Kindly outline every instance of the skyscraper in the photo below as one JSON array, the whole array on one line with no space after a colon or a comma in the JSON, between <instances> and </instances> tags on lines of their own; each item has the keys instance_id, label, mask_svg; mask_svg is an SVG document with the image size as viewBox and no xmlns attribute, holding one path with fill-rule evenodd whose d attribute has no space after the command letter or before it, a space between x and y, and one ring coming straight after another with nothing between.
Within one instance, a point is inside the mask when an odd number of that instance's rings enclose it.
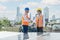
<instances>
[{"instance_id":1,"label":"skyscraper","mask_svg":"<svg viewBox=\"0 0 60 40\"><path fill-rule=\"evenodd\" d=\"M20 8L18 6L17 9L16 20L18 23L21 19L22 15L20 12Z\"/></svg>"},{"instance_id":2,"label":"skyscraper","mask_svg":"<svg viewBox=\"0 0 60 40\"><path fill-rule=\"evenodd\" d=\"M16 18L17 22L19 21L19 17L20 11L19 13L20 9L21 8L17 7L17 11Z\"/></svg>"},{"instance_id":3,"label":"skyscraper","mask_svg":"<svg viewBox=\"0 0 60 40\"><path fill-rule=\"evenodd\" d=\"M52 18L52 20L55 20L55 15L53 15Z\"/></svg>"},{"instance_id":4,"label":"skyscraper","mask_svg":"<svg viewBox=\"0 0 60 40\"><path fill-rule=\"evenodd\" d=\"M47 7L44 8L44 12L45 22L45 27L49 21L49 8Z\"/></svg>"}]
</instances>

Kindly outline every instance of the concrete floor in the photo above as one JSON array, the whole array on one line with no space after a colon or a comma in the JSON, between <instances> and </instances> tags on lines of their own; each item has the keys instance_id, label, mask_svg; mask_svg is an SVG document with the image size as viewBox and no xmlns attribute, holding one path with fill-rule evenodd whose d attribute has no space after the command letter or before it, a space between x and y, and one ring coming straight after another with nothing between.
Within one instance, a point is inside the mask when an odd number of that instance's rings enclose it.
<instances>
[{"instance_id":1,"label":"concrete floor","mask_svg":"<svg viewBox=\"0 0 60 40\"><path fill-rule=\"evenodd\" d=\"M55 32L51 33L52 32L48 33L50 32L44 33L41 35L36 35L38 34L33 32L34 33L29 32L31 33L28 33L29 39L24 39L25 40L60 40L60 33L53 33ZM23 36L24 38L23 33L11 32L0 32L0 40L23 40L23 38ZM27 37L26 35L25 37Z\"/></svg>"}]
</instances>

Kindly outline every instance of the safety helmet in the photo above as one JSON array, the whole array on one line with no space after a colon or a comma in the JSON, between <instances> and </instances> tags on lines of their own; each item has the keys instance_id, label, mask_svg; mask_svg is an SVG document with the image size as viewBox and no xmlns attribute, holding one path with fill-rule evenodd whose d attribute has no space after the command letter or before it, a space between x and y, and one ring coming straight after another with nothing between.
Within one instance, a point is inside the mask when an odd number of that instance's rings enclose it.
<instances>
[{"instance_id":1,"label":"safety helmet","mask_svg":"<svg viewBox=\"0 0 60 40\"><path fill-rule=\"evenodd\" d=\"M29 10L28 6L27 8L26 6L25 10Z\"/></svg>"},{"instance_id":2,"label":"safety helmet","mask_svg":"<svg viewBox=\"0 0 60 40\"><path fill-rule=\"evenodd\" d=\"M37 8L37 11L40 11L38 10L42 11L42 8Z\"/></svg>"}]
</instances>

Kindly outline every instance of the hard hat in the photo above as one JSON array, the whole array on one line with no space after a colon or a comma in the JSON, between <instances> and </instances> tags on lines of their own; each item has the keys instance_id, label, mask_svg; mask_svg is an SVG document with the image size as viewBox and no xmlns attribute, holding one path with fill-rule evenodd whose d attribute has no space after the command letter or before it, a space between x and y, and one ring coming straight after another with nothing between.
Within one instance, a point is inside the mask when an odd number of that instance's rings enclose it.
<instances>
[{"instance_id":1,"label":"hard hat","mask_svg":"<svg viewBox=\"0 0 60 40\"><path fill-rule=\"evenodd\" d=\"M38 10L42 11L42 8L37 8L37 12Z\"/></svg>"},{"instance_id":2,"label":"hard hat","mask_svg":"<svg viewBox=\"0 0 60 40\"><path fill-rule=\"evenodd\" d=\"M26 6L25 10L29 10L28 6L27 8Z\"/></svg>"}]
</instances>

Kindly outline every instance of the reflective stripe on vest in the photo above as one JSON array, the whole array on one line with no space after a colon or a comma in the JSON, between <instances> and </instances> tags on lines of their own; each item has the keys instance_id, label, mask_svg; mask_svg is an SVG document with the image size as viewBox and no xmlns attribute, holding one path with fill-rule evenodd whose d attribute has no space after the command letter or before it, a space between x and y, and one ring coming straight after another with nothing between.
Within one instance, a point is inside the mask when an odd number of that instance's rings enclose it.
<instances>
[{"instance_id":1,"label":"reflective stripe on vest","mask_svg":"<svg viewBox=\"0 0 60 40\"><path fill-rule=\"evenodd\" d=\"M24 15L23 17L22 15L22 25L29 25L29 22L28 17L29 19L28 15Z\"/></svg>"},{"instance_id":2,"label":"reflective stripe on vest","mask_svg":"<svg viewBox=\"0 0 60 40\"><path fill-rule=\"evenodd\" d=\"M36 20L36 26L39 27L43 27L43 16L41 15L38 17L37 15Z\"/></svg>"}]
</instances>

